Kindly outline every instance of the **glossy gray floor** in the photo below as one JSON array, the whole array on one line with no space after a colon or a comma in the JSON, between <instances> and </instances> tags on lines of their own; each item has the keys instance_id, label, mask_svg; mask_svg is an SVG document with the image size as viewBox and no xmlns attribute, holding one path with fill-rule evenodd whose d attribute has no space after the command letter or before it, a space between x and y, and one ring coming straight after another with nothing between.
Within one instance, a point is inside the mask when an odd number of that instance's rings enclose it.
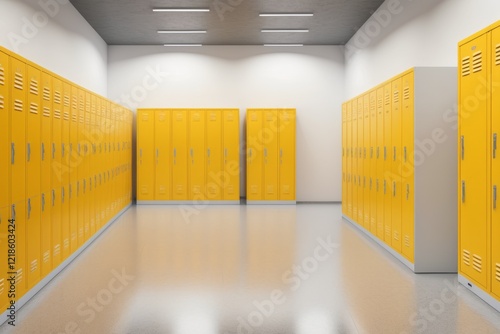
<instances>
[{"instance_id":1,"label":"glossy gray floor","mask_svg":"<svg viewBox=\"0 0 500 334\"><path fill-rule=\"evenodd\" d=\"M0 329L0 333L106 333L129 334L135 333L182 334L258 334L407 333L500 333L500 314L458 284L455 275L415 275L390 255L342 219L339 205L303 205L293 206L214 206L208 207L146 206L132 207L88 249L22 309L18 312L16 328L4 324Z\"/></svg>"}]
</instances>

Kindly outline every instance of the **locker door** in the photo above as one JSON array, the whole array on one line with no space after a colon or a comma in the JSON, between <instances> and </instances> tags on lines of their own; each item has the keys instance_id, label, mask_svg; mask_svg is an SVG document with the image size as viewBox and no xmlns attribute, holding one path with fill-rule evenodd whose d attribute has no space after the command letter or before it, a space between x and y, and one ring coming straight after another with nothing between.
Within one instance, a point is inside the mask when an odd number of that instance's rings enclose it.
<instances>
[{"instance_id":1,"label":"locker door","mask_svg":"<svg viewBox=\"0 0 500 334\"><path fill-rule=\"evenodd\" d=\"M29 86L28 93L28 103L29 109L27 113L26 140L26 148L27 152L26 163L26 198L28 198L40 195L41 185L41 102L41 98L40 94L41 90L41 73L39 69L32 66L33 65L27 65L27 78Z\"/></svg>"},{"instance_id":2,"label":"locker door","mask_svg":"<svg viewBox=\"0 0 500 334\"><path fill-rule=\"evenodd\" d=\"M402 178L402 231L403 235L402 244L402 253L412 264L414 260L414 157L414 71L405 75L402 80L403 95L402 116L402 147L403 145L401 172Z\"/></svg>"},{"instance_id":3,"label":"locker door","mask_svg":"<svg viewBox=\"0 0 500 334\"><path fill-rule=\"evenodd\" d=\"M69 200L70 210L69 208L70 216L69 222L70 228L70 253L74 253L78 248L78 200L76 190L78 179L78 166L79 162L78 147L78 128L80 93L77 87L73 86L71 93L71 110L70 133L70 146L69 151L70 155L69 159L70 163L70 169Z\"/></svg>"},{"instance_id":4,"label":"locker door","mask_svg":"<svg viewBox=\"0 0 500 334\"><path fill-rule=\"evenodd\" d=\"M279 200L296 201L296 117L296 109L280 109L278 114L279 120L279 183Z\"/></svg>"},{"instance_id":5,"label":"locker door","mask_svg":"<svg viewBox=\"0 0 500 334\"><path fill-rule=\"evenodd\" d=\"M155 125L154 110L149 110L144 109L138 110L137 121L137 144L138 148L137 157L138 157L137 164L137 200L141 201L148 200L154 200L154 186L155 182L154 165L154 146L155 134L154 127Z\"/></svg>"},{"instance_id":6,"label":"locker door","mask_svg":"<svg viewBox=\"0 0 500 334\"><path fill-rule=\"evenodd\" d=\"M41 231L40 252L41 260L41 277L42 279L48 275L52 270L51 242L52 234L51 211L50 199L51 195L51 191L50 189L41 193L41 223L40 227Z\"/></svg>"},{"instance_id":7,"label":"locker door","mask_svg":"<svg viewBox=\"0 0 500 334\"><path fill-rule=\"evenodd\" d=\"M71 107L71 85L67 82L63 82L63 109L62 128L61 145L62 177L61 200L61 227L62 249L62 260L65 260L70 254L70 214L69 191L71 167L70 162L71 155L70 150L70 129Z\"/></svg>"},{"instance_id":8,"label":"locker door","mask_svg":"<svg viewBox=\"0 0 500 334\"><path fill-rule=\"evenodd\" d=\"M77 233L78 246L82 246L85 241L85 207L83 189L83 181L85 177L84 172L84 167L86 156L84 152L85 138L85 114L90 107L87 108L87 102L90 97L85 91L81 91L79 98L80 99L79 108L77 130L78 143L77 148L78 164L76 169L77 171L76 194L77 206L77 225L78 235Z\"/></svg>"},{"instance_id":9,"label":"locker door","mask_svg":"<svg viewBox=\"0 0 500 334\"><path fill-rule=\"evenodd\" d=\"M352 214L351 218L357 223L358 211L358 194L359 190L358 183L359 176L358 163L359 158L358 153L359 150L358 145L358 108L357 99L353 99L352 102L352 147L351 151L352 159L352 170L351 174L352 192Z\"/></svg>"},{"instance_id":10,"label":"locker door","mask_svg":"<svg viewBox=\"0 0 500 334\"><path fill-rule=\"evenodd\" d=\"M9 302L8 294L9 288L9 284L7 281L7 272L9 272L8 262L8 258L6 257L8 253L8 228L10 216L9 213L9 206L0 207L0 250L1 254L4 254L4 260L0 261L0 306L2 310L6 310L7 306Z\"/></svg>"},{"instance_id":11,"label":"locker door","mask_svg":"<svg viewBox=\"0 0 500 334\"><path fill-rule=\"evenodd\" d=\"M89 136L90 132L91 125L92 109L85 112L84 127L85 141L83 147L84 160L83 167L83 189L84 221L84 241L88 240L92 235L92 226L95 227L95 217L92 218L90 215L90 204L91 206L90 187L91 187L90 182L91 177L90 174L90 166L91 144Z\"/></svg>"},{"instance_id":12,"label":"locker door","mask_svg":"<svg viewBox=\"0 0 500 334\"><path fill-rule=\"evenodd\" d=\"M384 88L381 87L377 89L377 129L376 135L377 139L376 158L377 162L376 178L377 204L377 228L376 235L380 240L384 240L384 209L385 199L383 186L384 182L384 135L385 131L384 126Z\"/></svg>"},{"instance_id":13,"label":"locker door","mask_svg":"<svg viewBox=\"0 0 500 334\"><path fill-rule=\"evenodd\" d=\"M187 186L188 176L187 172L188 152L188 139L187 135L188 129L188 114L186 110L172 110L172 151L173 167L172 172L173 188L173 200L187 200L188 198Z\"/></svg>"},{"instance_id":14,"label":"locker door","mask_svg":"<svg viewBox=\"0 0 500 334\"><path fill-rule=\"evenodd\" d=\"M98 224L97 214L98 210L97 209L100 204L96 202L95 185L96 178L95 175L95 168L96 148L94 136L92 135L96 133L96 120L97 114L90 114L89 130L89 134L91 134L91 139L88 144L88 191L87 195L88 199L89 215L90 222L89 226L90 230L89 235L91 236L95 234Z\"/></svg>"},{"instance_id":15,"label":"locker door","mask_svg":"<svg viewBox=\"0 0 500 334\"><path fill-rule=\"evenodd\" d=\"M16 272L16 300L19 300L25 293L27 289L26 261L27 257L26 251L27 247L26 236L26 201L21 201L13 204L11 207L11 217L15 222L16 229L15 233L16 241L16 258L15 269L13 270L9 267L10 272Z\"/></svg>"},{"instance_id":16,"label":"locker door","mask_svg":"<svg viewBox=\"0 0 500 334\"><path fill-rule=\"evenodd\" d=\"M342 107L342 212L345 216L347 213L347 199L346 178L347 170L346 146L347 138L346 140L347 134L346 135L347 127L347 104L343 102Z\"/></svg>"},{"instance_id":17,"label":"locker door","mask_svg":"<svg viewBox=\"0 0 500 334\"><path fill-rule=\"evenodd\" d=\"M402 79L399 78L392 81L392 99L391 122L391 141L392 145L391 154L391 176L392 210L391 214L392 236L392 247L396 250L401 253L401 246L402 210L401 171L401 159L402 155L401 144L402 133L401 128L401 111Z\"/></svg>"},{"instance_id":18,"label":"locker door","mask_svg":"<svg viewBox=\"0 0 500 334\"><path fill-rule=\"evenodd\" d=\"M376 152L377 140L377 91L373 90L370 94L370 122L369 120L370 128L370 145L369 149L370 173L370 180L369 184L370 192L370 215L370 230L373 235L377 235L377 201L376 182L377 176L376 172L377 166Z\"/></svg>"},{"instance_id":19,"label":"locker door","mask_svg":"<svg viewBox=\"0 0 500 334\"><path fill-rule=\"evenodd\" d=\"M189 113L189 162L188 166L189 172L188 178L189 190L189 200L205 200L205 186L206 182L205 177L206 172L205 167L205 136L206 132L205 119L205 110L191 110Z\"/></svg>"},{"instance_id":20,"label":"locker door","mask_svg":"<svg viewBox=\"0 0 500 334\"><path fill-rule=\"evenodd\" d=\"M4 130L0 132L0 153L2 157L9 157L11 153L11 141L10 134L11 130L10 109L10 84L11 80L10 73L10 58L7 54L0 51L0 123ZM10 168L11 160L7 158L2 158L0 161L0 184L4 185L3 191L0 191L0 208L8 207L10 203L10 185L11 181L10 172ZM2 300L0 296L0 306L2 306ZM8 218L4 217L3 221L7 221Z\"/></svg>"},{"instance_id":21,"label":"locker door","mask_svg":"<svg viewBox=\"0 0 500 334\"><path fill-rule=\"evenodd\" d=\"M487 128L489 115L487 99L475 99L475 104L465 102L467 98L474 95L478 88L484 87L484 83L489 81L489 70L488 57L486 53L489 35L483 35L459 47L460 63L459 97L462 103L459 103L459 144L461 149L459 155L460 194L459 211L459 226L460 272L484 288L487 289L487 238L489 230L489 215L487 214L490 202L488 185L490 181L488 177L488 158L490 150L490 136Z\"/></svg>"},{"instance_id":22,"label":"locker door","mask_svg":"<svg viewBox=\"0 0 500 334\"><path fill-rule=\"evenodd\" d=\"M264 149L262 141L263 117L263 110L249 109L247 112L247 186L247 200L264 200L263 191L263 151Z\"/></svg>"},{"instance_id":23,"label":"locker door","mask_svg":"<svg viewBox=\"0 0 500 334\"><path fill-rule=\"evenodd\" d=\"M500 97L498 93L491 94L492 103L491 107L492 113L492 136L493 144L492 167L492 184L493 200L491 222L491 238L491 250L491 289L493 294L500 299L500 204L499 200L500 182L500 153L499 149L500 123ZM500 29L496 28L492 32L491 36L492 40L491 47L492 52L491 61L492 71L491 83L496 83L500 82Z\"/></svg>"},{"instance_id":24,"label":"locker door","mask_svg":"<svg viewBox=\"0 0 500 334\"><path fill-rule=\"evenodd\" d=\"M155 200L171 200L172 175L172 167L170 158L171 146L171 114L170 110L155 110L155 169L156 173L155 178Z\"/></svg>"},{"instance_id":25,"label":"locker door","mask_svg":"<svg viewBox=\"0 0 500 334\"><path fill-rule=\"evenodd\" d=\"M365 196L364 196L366 185L366 180L364 168L364 157L366 154L366 149L364 141L364 113L363 96L357 97L357 113L358 111L357 120L357 124L358 128L357 132L358 140L358 202L358 216L355 218L359 225L364 226L364 211L365 205L364 200Z\"/></svg>"},{"instance_id":26,"label":"locker door","mask_svg":"<svg viewBox=\"0 0 500 334\"><path fill-rule=\"evenodd\" d=\"M229 109L223 111L223 145L224 149L223 154L224 172L225 178L223 184L223 200L240 200L240 128L239 109Z\"/></svg>"},{"instance_id":27,"label":"locker door","mask_svg":"<svg viewBox=\"0 0 500 334\"><path fill-rule=\"evenodd\" d=\"M11 58L11 72L12 74L10 83L11 89L11 152L11 180L12 184L11 193L11 203L24 202L26 194L26 115L27 109L26 96L27 76L25 63L15 58Z\"/></svg>"},{"instance_id":28,"label":"locker door","mask_svg":"<svg viewBox=\"0 0 500 334\"><path fill-rule=\"evenodd\" d=\"M346 166L347 172L346 176L347 186L347 216L352 218L352 181L352 157L353 153L352 140L352 102L348 100L346 107L346 115L347 119L346 130L346 140L347 142L346 147L346 151L347 161Z\"/></svg>"},{"instance_id":29,"label":"locker door","mask_svg":"<svg viewBox=\"0 0 500 334\"><path fill-rule=\"evenodd\" d=\"M370 116L370 96L367 92L363 97L363 165L363 169L364 173L363 178L363 201L364 205L363 210L364 213L363 224L366 230L370 231L370 214L371 210L370 197L370 174L371 176L370 167L370 141L371 137Z\"/></svg>"},{"instance_id":30,"label":"locker door","mask_svg":"<svg viewBox=\"0 0 500 334\"><path fill-rule=\"evenodd\" d=\"M264 110L263 129L263 139L264 148L263 152L264 166L264 200L278 200L279 195L278 155L278 111L275 109Z\"/></svg>"},{"instance_id":31,"label":"locker door","mask_svg":"<svg viewBox=\"0 0 500 334\"><path fill-rule=\"evenodd\" d=\"M222 113L227 111L215 110L207 110L207 131L206 138L207 140L206 155L207 180L206 195L207 200L223 200L222 188L226 189L226 182L231 182L231 176L227 174L225 168L222 167L223 160L222 149L223 136L222 119ZM232 129L228 129L229 132Z\"/></svg>"},{"instance_id":32,"label":"locker door","mask_svg":"<svg viewBox=\"0 0 500 334\"><path fill-rule=\"evenodd\" d=\"M392 232L391 228L392 214L392 180L390 177L392 164L391 163L392 133L391 108L391 100L392 92L391 83L387 83L384 87L384 138L383 157L384 161L383 184L382 186L384 194L384 242L390 246L392 243Z\"/></svg>"},{"instance_id":33,"label":"locker door","mask_svg":"<svg viewBox=\"0 0 500 334\"><path fill-rule=\"evenodd\" d=\"M52 160L52 172L51 176L52 192L50 201L51 203L52 240L52 265L55 269L61 262L62 241L61 232L61 226L62 208L61 203L62 179L61 168L62 164L61 161L62 153L61 149L62 137L62 123L63 101L63 88L61 80L57 77L53 77L53 89L54 93L53 98L52 138L52 146L51 150Z\"/></svg>"},{"instance_id":34,"label":"locker door","mask_svg":"<svg viewBox=\"0 0 500 334\"><path fill-rule=\"evenodd\" d=\"M27 248L26 252L27 256L26 266L27 272L27 288L30 289L36 285L40 281L41 275L40 261L41 239L41 196L36 196L27 199L26 232L26 244Z\"/></svg>"}]
</instances>

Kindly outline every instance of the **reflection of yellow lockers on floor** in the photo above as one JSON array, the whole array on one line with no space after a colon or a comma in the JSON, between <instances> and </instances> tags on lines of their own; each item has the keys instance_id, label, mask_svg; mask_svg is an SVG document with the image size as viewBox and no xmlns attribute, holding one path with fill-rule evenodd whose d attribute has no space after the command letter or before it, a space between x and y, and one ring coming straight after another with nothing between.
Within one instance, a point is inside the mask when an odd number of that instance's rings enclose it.
<instances>
[{"instance_id":1,"label":"reflection of yellow lockers on floor","mask_svg":"<svg viewBox=\"0 0 500 334\"><path fill-rule=\"evenodd\" d=\"M342 139L345 163L343 165L345 178L343 194L343 215L372 237L415 272L456 272L456 239L453 233L456 229L455 200L456 188L454 164L456 160L454 141L456 124L453 120L453 107L456 96L456 68L414 68L391 79L368 92L345 103L344 107L346 120Z\"/></svg>"},{"instance_id":2,"label":"reflection of yellow lockers on floor","mask_svg":"<svg viewBox=\"0 0 500 334\"><path fill-rule=\"evenodd\" d=\"M271 203L292 204L296 203L296 145L295 141L296 133L296 109L247 109L247 203L254 204L262 203L267 204Z\"/></svg>"},{"instance_id":3,"label":"reflection of yellow lockers on floor","mask_svg":"<svg viewBox=\"0 0 500 334\"><path fill-rule=\"evenodd\" d=\"M495 308L500 311L500 227L498 223L500 219L500 205L498 201L500 186L500 154L498 144L500 132L500 97L497 91L500 80L500 20L494 24L464 40L459 43L459 133L458 137L459 153L458 161L459 169L458 183L459 191L458 211L459 225L459 253L459 281Z\"/></svg>"},{"instance_id":4,"label":"reflection of yellow lockers on floor","mask_svg":"<svg viewBox=\"0 0 500 334\"><path fill-rule=\"evenodd\" d=\"M173 204L188 201L213 201L219 203L239 203L239 109L139 109L137 119L137 196L138 204L157 203L168 203Z\"/></svg>"}]
</instances>

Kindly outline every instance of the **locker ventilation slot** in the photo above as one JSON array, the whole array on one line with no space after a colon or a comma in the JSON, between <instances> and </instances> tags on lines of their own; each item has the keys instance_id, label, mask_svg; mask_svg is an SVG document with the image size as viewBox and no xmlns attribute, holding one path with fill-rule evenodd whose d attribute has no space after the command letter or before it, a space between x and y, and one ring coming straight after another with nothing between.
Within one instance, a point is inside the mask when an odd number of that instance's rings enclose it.
<instances>
[{"instance_id":1,"label":"locker ventilation slot","mask_svg":"<svg viewBox=\"0 0 500 334\"><path fill-rule=\"evenodd\" d=\"M78 101L76 96L73 97L72 107L73 109L77 109L78 107Z\"/></svg>"},{"instance_id":2,"label":"locker ventilation slot","mask_svg":"<svg viewBox=\"0 0 500 334\"><path fill-rule=\"evenodd\" d=\"M82 123L83 124L85 120L84 115L80 115L79 118L79 123Z\"/></svg>"},{"instance_id":3,"label":"locker ventilation slot","mask_svg":"<svg viewBox=\"0 0 500 334\"><path fill-rule=\"evenodd\" d=\"M400 235L398 231L394 231L393 236L394 240L399 241L400 239Z\"/></svg>"},{"instance_id":4,"label":"locker ventilation slot","mask_svg":"<svg viewBox=\"0 0 500 334\"><path fill-rule=\"evenodd\" d=\"M462 255L463 262L465 265L470 266L470 252L466 250L463 250L463 257Z\"/></svg>"},{"instance_id":5,"label":"locker ventilation slot","mask_svg":"<svg viewBox=\"0 0 500 334\"><path fill-rule=\"evenodd\" d=\"M51 257L50 254L50 250L49 250L45 252L44 251L43 257L43 261L44 263L48 263L49 262Z\"/></svg>"},{"instance_id":6,"label":"locker ventilation slot","mask_svg":"<svg viewBox=\"0 0 500 334\"><path fill-rule=\"evenodd\" d=\"M46 107L44 107L43 110L43 116L45 117L49 117L51 116L50 112L50 108Z\"/></svg>"},{"instance_id":7,"label":"locker ventilation slot","mask_svg":"<svg viewBox=\"0 0 500 334\"><path fill-rule=\"evenodd\" d=\"M482 272L482 258L479 256L475 254L473 256L473 267L476 271L481 272Z\"/></svg>"},{"instance_id":8,"label":"locker ventilation slot","mask_svg":"<svg viewBox=\"0 0 500 334\"><path fill-rule=\"evenodd\" d=\"M38 114L38 104L33 102L30 105L30 112L34 114Z\"/></svg>"},{"instance_id":9,"label":"locker ventilation slot","mask_svg":"<svg viewBox=\"0 0 500 334\"><path fill-rule=\"evenodd\" d=\"M64 98L64 106L69 107L70 107L70 100L69 96L65 95Z\"/></svg>"},{"instance_id":10,"label":"locker ventilation slot","mask_svg":"<svg viewBox=\"0 0 500 334\"><path fill-rule=\"evenodd\" d=\"M33 95L37 95L39 94L38 83L36 80L31 80L30 83L30 93Z\"/></svg>"},{"instance_id":11,"label":"locker ventilation slot","mask_svg":"<svg viewBox=\"0 0 500 334\"><path fill-rule=\"evenodd\" d=\"M57 104L61 104L61 93L59 91L55 91L54 94L54 102Z\"/></svg>"},{"instance_id":12,"label":"locker ventilation slot","mask_svg":"<svg viewBox=\"0 0 500 334\"><path fill-rule=\"evenodd\" d=\"M24 101L18 100L16 99L14 102L14 110L17 111L22 112L24 107L23 102Z\"/></svg>"},{"instance_id":13,"label":"locker ventilation slot","mask_svg":"<svg viewBox=\"0 0 500 334\"><path fill-rule=\"evenodd\" d=\"M462 67L461 71L462 77L464 77L470 75L470 57L468 56L462 59Z\"/></svg>"},{"instance_id":14,"label":"locker ventilation slot","mask_svg":"<svg viewBox=\"0 0 500 334\"><path fill-rule=\"evenodd\" d=\"M500 281L500 263L496 263L495 277L497 281Z\"/></svg>"},{"instance_id":15,"label":"locker ventilation slot","mask_svg":"<svg viewBox=\"0 0 500 334\"><path fill-rule=\"evenodd\" d=\"M390 238L391 234L391 232L390 227L386 226L385 228L385 232L387 237Z\"/></svg>"},{"instance_id":16,"label":"locker ventilation slot","mask_svg":"<svg viewBox=\"0 0 500 334\"><path fill-rule=\"evenodd\" d=\"M404 243L405 247L409 248L411 247L410 240L409 236L405 235L404 238Z\"/></svg>"},{"instance_id":17,"label":"locker ventilation slot","mask_svg":"<svg viewBox=\"0 0 500 334\"><path fill-rule=\"evenodd\" d=\"M399 101L399 91L395 91L394 94L394 103L399 103L400 99Z\"/></svg>"},{"instance_id":18,"label":"locker ventilation slot","mask_svg":"<svg viewBox=\"0 0 500 334\"><path fill-rule=\"evenodd\" d=\"M15 73L14 87L17 88L15 89L23 90L23 86L24 80L23 75L19 73Z\"/></svg>"},{"instance_id":19,"label":"locker ventilation slot","mask_svg":"<svg viewBox=\"0 0 500 334\"><path fill-rule=\"evenodd\" d=\"M63 246L65 249L69 248L69 239L65 239L64 242Z\"/></svg>"},{"instance_id":20,"label":"locker ventilation slot","mask_svg":"<svg viewBox=\"0 0 500 334\"><path fill-rule=\"evenodd\" d=\"M34 272L38 270L38 260L33 260L30 265L30 272Z\"/></svg>"},{"instance_id":21,"label":"locker ventilation slot","mask_svg":"<svg viewBox=\"0 0 500 334\"><path fill-rule=\"evenodd\" d=\"M474 73L482 71L482 51L479 51L473 54L472 68Z\"/></svg>"},{"instance_id":22,"label":"locker ventilation slot","mask_svg":"<svg viewBox=\"0 0 500 334\"><path fill-rule=\"evenodd\" d=\"M44 87L43 90L43 99L46 101L50 101L50 89L46 87Z\"/></svg>"},{"instance_id":23,"label":"locker ventilation slot","mask_svg":"<svg viewBox=\"0 0 500 334\"><path fill-rule=\"evenodd\" d=\"M385 96L385 105L390 105L390 96L391 95L387 94Z\"/></svg>"},{"instance_id":24,"label":"locker ventilation slot","mask_svg":"<svg viewBox=\"0 0 500 334\"><path fill-rule=\"evenodd\" d=\"M409 87L405 87L404 90L404 100L408 100L410 97L410 89Z\"/></svg>"},{"instance_id":25,"label":"locker ventilation slot","mask_svg":"<svg viewBox=\"0 0 500 334\"><path fill-rule=\"evenodd\" d=\"M79 108L80 111L84 111L85 105L85 104L82 97L80 97L80 101Z\"/></svg>"},{"instance_id":26,"label":"locker ventilation slot","mask_svg":"<svg viewBox=\"0 0 500 334\"><path fill-rule=\"evenodd\" d=\"M4 109L5 108L4 101L4 96L2 95L0 95L0 109Z\"/></svg>"},{"instance_id":27,"label":"locker ventilation slot","mask_svg":"<svg viewBox=\"0 0 500 334\"><path fill-rule=\"evenodd\" d=\"M72 122L76 123L78 121L77 114L73 113L75 114L72 114Z\"/></svg>"},{"instance_id":28,"label":"locker ventilation slot","mask_svg":"<svg viewBox=\"0 0 500 334\"><path fill-rule=\"evenodd\" d=\"M0 67L0 85L4 86L5 84L5 71L3 67Z\"/></svg>"},{"instance_id":29,"label":"locker ventilation slot","mask_svg":"<svg viewBox=\"0 0 500 334\"><path fill-rule=\"evenodd\" d=\"M58 109L54 110L54 118L59 119L61 118L61 114L60 110L56 110Z\"/></svg>"},{"instance_id":30,"label":"locker ventilation slot","mask_svg":"<svg viewBox=\"0 0 500 334\"><path fill-rule=\"evenodd\" d=\"M63 114L64 120L68 121L70 118L69 112L65 111L64 112Z\"/></svg>"},{"instance_id":31,"label":"locker ventilation slot","mask_svg":"<svg viewBox=\"0 0 500 334\"><path fill-rule=\"evenodd\" d=\"M60 245L56 245L55 247L54 245L54 250L53 255L56 256L60 254Z\"/></svg>"},{"instance_id":32,"label":"locker ventilation slot","mask_svg":"<svg viewBox=\"0 0 500 334\"><path fill-rule=\"evenodd\" d=\"M495 52L495 63L498 67L500 64L500 45L499 43L496 47Z\"/></svg>"},{"instance_id":33,"label":"locker ventilation slot","mask_svg":"<svg viewBox=\"0 0 500 334\"><path fill-rule=\"evenodd\" d=\"M17 270L16 275L16 284L17 284L23 280L23 269L21 268Z\"/></svg>"}]
</instances>

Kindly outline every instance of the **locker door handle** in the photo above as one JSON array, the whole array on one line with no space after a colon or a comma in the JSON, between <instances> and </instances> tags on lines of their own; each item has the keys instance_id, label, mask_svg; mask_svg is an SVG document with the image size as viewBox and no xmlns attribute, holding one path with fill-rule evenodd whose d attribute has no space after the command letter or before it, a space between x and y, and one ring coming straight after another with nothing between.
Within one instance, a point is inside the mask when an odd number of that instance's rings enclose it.
<instances>
[{"instance_id":1,"label":"locker door handle","mask_svg":"<svg viewBox=\"0 0 500 334\"><path fill-rule=\"evenodd\" d=\"M11 211L12 215L12 220L14 220L15 222L16 218L16 206L14 203L12 206L12 213Z\"/></svg>"},{"instance_id":2,"label":"locker door handle","mask_svg":"<svg viewBox=\"0 0 500 334\"><path fill-rule=\"evenodd\" d=\"M370 178L369 187L370 190L372 190L372 178Z\"/></svg>"},{"instance_id":3,"label":"locker door handle","mask_svg":"<svg viewBox=\"0 0 500 334\"><path fill-rule=\"evenodd\" d=\"M380 153L379 155L380 151L380 147L377 147L376 156L377 159L379 159Z\"/></svg>"},{"instance_id":4,"label":"locker door handle","mask_svg":"<svg viewBox=\"0 0 500 334\"><path fill-rule=\"evenodd\" d=\"M366 148L363 148L363 158L366 159Z\"/></svg>"},{"instance_id":5,"label":"locker door handle","mask_svg":"<svg viewBox=\"0 0 500 334\"><path fill-rule=\"evenodd\" d=\"M53 188L52 193L52 204L54 207L55 203L55 191Z\"/></svg>"},{"instance_id":6,"label":"locker door handle","mask_svg":"<svg viewBox=\"0 0 500 334\"><path fill-rule=\"evenodd\" d=\"M249 157L250 159L252 156L252 149L250 148L248 149Z\"/></svg>"},{"instance_id":7,"label":"locker door handle","mask_svg":"<svg viewBox=\"0 0 500 334\"><path fill-rule=\"evenodd\" d=\"M493 186L493 209L496 209L497 195L497 186L495 186L497 185Z\"/></svg>"},{"instance_id":8,"label":"locker door handle","mask_svg":"<svg viewBox=\"0 0 500 334\"><path fill-rule=\"evenodd\" d=\"M65 155L65 144L61 144L61 150L62 154L61 152L63 159Z\"/></svg>"},{"instance_id":9,"label":"locker door handle","mask_svg":"<svg viewBox=\"0 0 500 334\"><path fill-rule=\"evenodd\" d=\"M370 150L370 159L373 159L373 147L371 147Z\"/></svg>"},{"instance_id":10,"label":"locker door handle","mask_svg":"<svg viewBox=\"0 0 500 334\"><path fill-rule=\"evenodd\" d=\"M176 157L176 149L174 147L173 155L175 159Z\"/></svg>"},{"instance_id":11,"label":"locker door handle","mask_svg":"<svg viewBox=\"0 0 500 334\"><path fill-rule=\"evenodd\" d=\"M396 161L396 148L394 145L393 150L393 161Z\"/></svg>"},{"instance_id":12,"label":"locker door handle","mask_svg":"<svg viewBox=\"0 0 500 334\"><path fill-rule=\"evenodd\" d=\"M44 161L45 159L44 160L45 156L45 147L44 143L42 143L41 148L41 160Z\"/></svg>"},{"instance_id":13,"label":"locker door handle","mask_svg":"<svg viewBox=\"0 0 500 334\"><path fill-rule=\"evenodd\" d=\"M387 148L388 147L384 146L384 162L387 158Z\"/></svg>"},{"instance_id":14,"label":"locker door handle","mask_svg":"<svg viewBox=\"0 0 500 334\"><path fill-rule=\"evenodd\" d=\"M27 143L27 162L30 162L31 154L31 144L29 143Z\"/></svg>"},{"instance_id":15,"label":"locker door handle","mask_svg":"<svg viewBox=\"0 0 500 334\"><path fill-rule=\"evenodd\" d=\"M363 188L366 188L366 177L363 177Z\"/></svg>"},{"instance_id":16,"label":"locker door handle","mask_svg":"<svg viewBox=\"0 0 500 334\"><path fill-rule=\"evenodd\" d=\"M497 141L497 134L495 134L497 133L493 134L493 159L497 158L496 157Z\"/></svg>"},{"instance_id":17,"label":"locker door handle","mask_svg":"<svg viewBox=\"0 0 500 334\"><path fill-rule=\"evenodd\" d=\"M45 210L45 194L43 193L41 197L41 207L43 213Z\"/></svg>"},{"instance_id":18,"label":"locker door handle","mask_svg":"<svg viewBox=\"0 0 500 334\"><path fill-rule=\"evenodd\" d=\"M156 149L156 156L158 160L159 157L159 149ZM157 162L158 164L158 161Z\"/></svg>"},{"instance_id":19,"label":"locker door handle","mask_svg":"<svg viewBox=\"0 0 500 334\"><path fill-rule=\"evenodd\" d=\"M207 149L207 157L210 157L210 149Z\"/></svg>"},{"instance_id":20,"label":"locker door handle","mask_svg":"<svg viewBox=\"0 0 500 334\"><path fill-rule=\"evenodd\" d=\"M410 189L409 184L407 184L407 188L406 199L409 200Z\"/></svg>"},{"instance_id":21,"label":"locker door handle","mask_svg":"<svg viewBox=\"0 0 500 334\"><path fill-rule=\"evenodd\" d=\"M73 145L74 144L70 143L70 153L74 152L73 151Z\"/></svg>"},{"instance_id":22,"label":"locker door handle","mask_svg":"<svg viewBox=\"0 0 500 334\"><path fill-rule=\"evenodd\" d=\"M396 197L396 183L397 182L393 181L393 197Z\"/></svg>"},{"instance_id":23,"label":"locker door handle","mask_svg":"<svg viewBox=\"0 0 500 334\"><path fill-rule=\"evenodd\" d=\"M464 160L465 150L465 141L464 136L461 136L461 156L462 160Z\"/></svg>"},{"instance_id":24,"label":"locker door handle","mask_svg":"<svg viewBox=\"0 0 500 334\"><path fill-rule=\"evenodd\" d=\"M193 159L194 156L194 151L191 147L190 152L190 154Z\"/></svg>"},{"instance_id":25,"label":"locker door handle","mask_svg":"<svg viewBox=\"0 0 500 334\"><path fill-rule=\"evenodd\" d=\"M28 216L27 214L28 217L26 218L30 219L31 215L31 199L28 199L27 206L28 206L27 210L28 208Z\"/></svg>"},{"instance_id":26,"label":"locker door handle","mask_svg":"<svg viewBox=\"0 0 500 334\"><path fill-rule=\"evenodd\" d=\"M466 193L466 186L465 181L462 181L462 203L465 203Z\"/></svg>"},{"instance_id":27,"label":"locker door handle","mask_svg":"<svg viewBox=\"0 0 500 334\"><path fill-rule=\"evenodd\" d=\"M54 142L52 145L52 158L55 159L55 156L56 146Z\"/></svg>"},{"instance_id":28,"label":"locker door handle","mask_svg":"<svg viewBox=\"0 0 500 334\"><path fill-rule=\"evenodd\" d=\"M227 160L228 154L228 149L226 148L225 147L224 152L225 157Z\"/></svg>"},{"instance_id":29,"label":"locker door handle","mask_svg":"<svg viewBox=\"0 0 500 334\"><path fill-rule=\"evenodd\" d=\"M267 157L267 148L265 148L264 151L264 157Z\"/></svg>"},{"instance_id":30,"label":"locker door handle","mask_svg":"<svg viewBox=\"0 0 500 334\"><path fill-rule=\"evenodd\" d=\"M11 143L11 164L15 164L15 143Z\"/></svg>"},{"instance_id":31,"label":"locker door handle","mask_svg":"<svg viewBox=\"0 0 500 334\"><path fill-rule=\"evenodd\" d=\"M379 181L377 178L376 183L376 190L378 193L379 189Z\"/></svg>"},{"instance_id":32,"label":"locker door handle","mask_svg":"<svg viewBox=\"0 0 500 334\"><path fill-rule=\"evenodd\" d=\"M284 157L283 156L283 149L280 149L280 158Z\"/></svg>"},{"instance_id":33,"label":"locker door handle","mask_svg":"<svg viewBox=\"0 0 500 334\"><path fill-rule=\"evenodd\" d=\"M404 162L407 162L407 149L405 145L404 150Z\"/></svg>"},{"instance_id":34,"label":"locker door handle","mask_svg":"<svg viewBox=\"0 0 500 334\"><path fill-rule=\"evenodd\" d=\"M79 142L78 147L78 154L82 153L81 152L81 145Z\"/></svg>"}]
</instances>

